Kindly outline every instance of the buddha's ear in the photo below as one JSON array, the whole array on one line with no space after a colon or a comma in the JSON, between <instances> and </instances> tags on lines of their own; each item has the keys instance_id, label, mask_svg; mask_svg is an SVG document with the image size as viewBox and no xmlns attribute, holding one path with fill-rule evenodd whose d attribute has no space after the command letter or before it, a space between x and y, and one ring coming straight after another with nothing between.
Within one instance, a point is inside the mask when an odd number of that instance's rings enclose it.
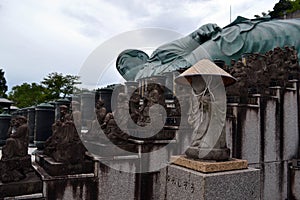
<instances>
[{"instance_id":1,"label":"buddha's ear","mask_svg":"<svg viewBox=\"0 0 300 200\"><path fill-rule=\"evenodd\" d=\"M116 62L116 67L118 71L125 80L129 81L133 81L140 68L142 67L142 65L148 61L149 57L146 53L140 50L134 49L127 49L129 50L125 50L118 55Z\"/></svg>"}]
</instances>

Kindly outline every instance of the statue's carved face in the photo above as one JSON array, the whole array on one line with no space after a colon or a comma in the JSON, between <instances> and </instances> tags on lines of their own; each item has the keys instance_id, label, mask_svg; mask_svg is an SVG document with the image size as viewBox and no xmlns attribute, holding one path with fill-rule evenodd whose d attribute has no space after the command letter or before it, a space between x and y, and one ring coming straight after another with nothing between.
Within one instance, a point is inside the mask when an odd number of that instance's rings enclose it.
<instances>
[{"instance_id":1,"label":"statue's carved face","mask_svg":"<svg viewBox=\"0 0 300 200\"><path fill-rule=\"evenodd\" d=\"M27 123L27 119L26 118L22 116L18 116L16 119L15 124L17 127Z\"/></svg>"},{"instance_id":2,"label":"statue's carved face","mask_svg":"<svg viewBox=\"0 0 300 200\"><path fill-rule=\"evenodd\" d=\"M142 51L138 50L127 50L119 54L116 65L117 69L122 76L128 81L132 81L134 80L136 75L138 72L143 66L143 64L147 62L148 58L149 58L147 54Z\"/></svg>"},{"instance_id":3,"label":"statue's carved face","mask_svg":"<svg viewBox=\"0 0 300 200\"><path fill-rule=\"evenodd\" d=\"M190 78L191 87L193 88L194 92L196 95L200 94L204 91L206 87L206 83L202 77L200 76L194 76Z\"/></svg>"},{"instance_id":4,"label":"statue's carved face","mask_svg":"<svg viewBox=\"0 0 300 200\"><path fill-rule=\"evenodd\" d=\"M158 90L155 89L151 91L149 95L150 101L154 103L157 103L159 100L160 95L158 91Z\"/></svg>"}]
</instances>

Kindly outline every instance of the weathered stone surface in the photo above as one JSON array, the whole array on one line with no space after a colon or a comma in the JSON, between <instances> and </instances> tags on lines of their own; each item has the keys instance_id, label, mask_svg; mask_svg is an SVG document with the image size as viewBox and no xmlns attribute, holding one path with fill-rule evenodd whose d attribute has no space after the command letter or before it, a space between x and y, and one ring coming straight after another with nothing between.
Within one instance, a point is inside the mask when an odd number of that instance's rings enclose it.
<instances>
[{"instance_id":1,"label":"weathered stone surface","mask_svg":"<svg viewBox=\"0 0 300 200\"><path fill-rule=\"evenodd\" d=\"M34 167L39 174L42 178L43 182L43 195L48 199L58 199L62 200L79 199L84 199L88 200L97 199L98 181L96 177L95 173L81 174L72 175L52 176L48 174L45 170L35 163L34 162Z\"/></svg>"},{"instance_id":2,"label":"weathered stone surface","mask_svg":"<svg viewBox=\"0 0 300 200\"><path fill-rule=\"evenodd\" d=\"M33 171L33 169L31 165L31 159L30 155L27 155L23 157L18 157L6 160L0 160L0 181L7 183L8 182L12 182L24 179L27 175L28 173Z\"/></svg>"},{"instance_id":3,"label":"weathered stone surface","mask_svg":"<svg viewBox=\"0 0 300 200\"><path fill-rule=\"evenodd\" d=\"M284 95L283 106L284 106L283 115L283 146L283 160L289 160L295 158L297 155L299 146L298 141L299 141L298 120L298 110L296 105L298 105L296 86L293 88L291 88L286 91Z\"/></svg>"},{"instance_id":4,"label":"weathered stone surface","mask_svg":"<svg viewBox=\"0 0 300 200\"><path fill-rule=\"evenodd\" d=\"M260 113L258 108L246 107L240 107L238 110L239 114L238 115L239 120L241 120L239 128L241 129L236 134L240 134L241 142L240 146L241 146L241 158L246 160L250 163L259 163L261 150L260 145L261 138L260 131Z\"/></svg>"},{"instance_id":5,"label":"weathered stone surface","mask_svg":"<svg viewBox=\"0 0 300 200\"><path fill-rule=\"evenodd\" d=\"M259 170L253 169L236 170L225 172L210 173L208 174L199 172L175 165L171 165L161 170L161 179L166 179L160 183L162 183L160 194L160 200L179 200L183 199L198 200L218 200L216 199L225 200L252 200L260 198L260 191Z\"/></svg>"},{"instance_id":6,"label":"weathered stone surface","mask_svg":"<svg viewBox=\"0 0 300 200\"><path fill-rule=\"evenodd\" d=\"M250 104L246 104L232 103L228 104L228 111L229 111L226 122L226 139L228 143L228 147L232 150L232 157L246 160L250 163L259 163L261 160L261 139L262 141L261 134L261 115L258 103L260 101L260 97L256 97L254 102Z\"/></svg>"},{"instance_id":7,"label":"weathered stone surface","mask_svg":"<svg viewBox=\"0 0 300 200\"><path fill-rule=\"evenodd\" d=\"M0 199L4 198L5 197L12 197L24 195L28 195L35 194L39 193L39 194L43 192L43 184L41 179L37 175L35 172L32 172L27 174L26 178L20 181L16 182L4 183L0 182Z\"/></svg>"},{"instance_id":8,"label":"weathered stone surface","mask_svg":"<svg viewBox=\"0 0 300 200\"><path fill-rule=\"evenodd\" d=\"M96 142L88 141L84 141L84 145L86 146L90 153L97 155L95 156L104 157L123 156L128 156L136 154L138 151L138 145L136 144L129 144L131 143L121 145L107 144L102 143L95 141Z\"/></svg>"},{"instance_id":9,"label":"weathered stone surface","mask_svg":"<svg viewBox=\"0 0 300 200\"><path fill-rule=\"evenodd\" d=\"M283 180L279 177L281 177L284 175L280 173L282 169L282 165L281 167L280 163L264 163L265 164L262 164L263 177L262 175L263 181L262 186L264 189L264 191L262 195L262 199L267 199L278 200L282 199L281 196L280 197L283 187Z\"/></svg>"},{"instance_id":10,"label":"weathered stone surface","mask_svg":"<svg viewBox=\"0 0 300 200\"><path fill-rule=\"evenodd\" d=\"M213 161L205 161L195 160L188 158L184 156L173 156L170 161L174 164L201 172L209 173L212 172L216 172L234 170L241 169L245 169L249 166L246 160L232 159L228 161L219 162Z\"/></svg>"},{"instance_id":11,"label":"weathered stone surface","mask_svg":"<svg viewBox=\"0 0 300 200\"><path fill-rule=\"evenodd\" d=\"M89 160L87 159L79 163L75 164L70 164L66 163L56 162L50 157L43 154L37 153L35 155L35 160L39 165L41 167L50 175L53 176L58 176L67 175L78 174L93 173L94 171L94 163L91 159Z\"/></svg>"},{"instance_id":12,"label":"weathered stone surface","mask_svg":"<svg viewBox=\"0 0 300 200\"><path fill-rule=\"evenodd\" d=\"M281 162L277 161L275 162L264 163L258 164L249 164L249 167L254 167L252 168L260 169L261 199L267 199L276 200L289 199L288 196L288 182L289 180L288 175L288 171L289 165L288 161L283 161Z\"/></svg>"},{"instance_id":13,"label":"weathered stone surface","mask_svg":"<svg viewBox=\"0 0 300 200\"><path fill-rule=\"evenodd\" d=\"M279 143L280 137L280 106L279 101L281 101L277 98L268 98L265 104L266 105L265 109L264 122L264 135L263 139L264 144L262 148L264 152L263 158L265 162L270 162L279 161L280 159L280 141Z\"/></svg>"},{"instance_id":14,"label":"weathered stone surface","mask_svg":"<svg viewBox=\"0 0 300 200\"><path fill-rule=\"evenodd\" d=\"M148 172L158 171L162 168L166 167L169 163L171 156L176 155L178 155L177 151L178 151L177 146L178 144L174 141L168 140L160 141L162 140L158 140L156 141L152 141L153 143L142 145L142 150L146 149L146 152L152 152L148 154L142 154L141 157L141 163L142 171L144 172ZM157 143L159 142L165 142L163 143Z\"/></svg>"},{"instance_id":15,"label":"weathered stone surface","mask_svg":"<svg viewBox=\"0 0 300 200\"><path fill-rule=\"evenodd\" d=\"M292 168L291 169L291 198L294 199L300 199L300 168L294 167Z\"/></svg>"},{"instance_id":16,"label":"weathered stone surface","mask_svg":"<svg viewBox=\"0 0 300 200\"><path fill-rule=\"evenodd\" d=\"M127 199L138 199L140 194L140 188L141 190L139 179L140 174L130 173L129 173L111 168L101 163L100 162L98 174L99 178L99 185L97 190L98 196L98 200L104 200ZM114 168L118 168L118 164L117 162ZM131 166L129 162L130 167L137 167L133 165L132 164ZM124 160L125 161L115 161L118 162L128 162ZM122 163L121 165L126 165L126 163Z\"/></svg>"},{"instance_id":17,"label":"weathered stone surface","mask_svg":"<svg viewBox=\"0 0 300 200\"><path fill-rule=\"evenodd\" d=\"M234 124L236 120L235 120L234 116L230 115L229 118L227 115L226 120L225 128L226 134L226 140L227 146L230 150L230 158L234 157L233 156L233 150L234 152L233 148L234 144L233 145L234 140L236 124Z\"/></svg>"}]
</instances>

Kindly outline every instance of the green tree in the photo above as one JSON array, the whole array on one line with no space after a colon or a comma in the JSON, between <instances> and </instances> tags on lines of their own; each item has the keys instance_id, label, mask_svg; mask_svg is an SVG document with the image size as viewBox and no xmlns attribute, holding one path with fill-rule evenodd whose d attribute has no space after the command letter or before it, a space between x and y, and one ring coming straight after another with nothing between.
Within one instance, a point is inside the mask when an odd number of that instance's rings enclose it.
<instances>
[{"instance_id":1,"label":"green tree","mask_svg":"<svg viewBox=\"0 0 300 200\"><path fill-rule=\"evenodd\" d=\"M32 106L47 101L47 89L43 87L43 86L36 83L30 83L32 84L24 83L22 85L18 85L13 87L11 91L9 93L9 99L10 99L15 102L15 105L20 108Z\"/></svg>"},{"instance_id":2,"label":"green tree","mask_svg":"<svg viewBox=\"0 0 300 200\"><path fill-rule=\"evenodd\" d=\"M285 13L290 13L294 12L298 10L300 10L300 0L280 0L279 2L275 4L272 11L269 10L268 13L271 17L272 18L279 18L283 17ZM268 14L262 11L262 16L265 16ZM254 15L255 18L260 18L261 16L259 15Z\"/></svg>"},{"instance_id":3,"label":"green tree","mask_svg":"<svg viewBox=\"0 0 300 200\"><path fill-rule=\"evenodd\" d=\"M300 0L291 0L290 2L292 6L292 8L288 10L287 9L287 13L291 13L296 11L299 10L300 10Z\"/></svg>"},{"instance_id":4,"label":"green tree","mask_svg":"<svg viewBox=\"0 0 300 200\"><path fill-rule=\"evenodd\" d=\"M6 93L8 89L6 80L4 76L5 72L1 69L0 70L0 97L4 97L5 98L7 97Z\"/></svg>"},{"instance_id":5,"label":"green tree","mask_svg":"<svg viewBox=\"0 0 300 200\"><path fill-rule=\"evenodd\" d=\"M290 0L280 0L278 3L277 2L273 8L273 12L272 10L269 14L271 17L272 18L279 18L283 16L287 11L288 10L292 9L292 4Z\"/></svg>"},{"instance_id":6,"label":"green tree","mask_svg":"<svg viewBox=\"0 0 300 200\"><path fill-rule=\"evenodd\" d=\"M61 73L53 72L46 76L41 83L46 89L47 87L48 94L48 98L53 100L54 99L64 98L67 96L71 95L76 88L75 85L81 83L77 80L79 80L79 76L69 75L64 75Z\"/></svg>"}]
</instances>

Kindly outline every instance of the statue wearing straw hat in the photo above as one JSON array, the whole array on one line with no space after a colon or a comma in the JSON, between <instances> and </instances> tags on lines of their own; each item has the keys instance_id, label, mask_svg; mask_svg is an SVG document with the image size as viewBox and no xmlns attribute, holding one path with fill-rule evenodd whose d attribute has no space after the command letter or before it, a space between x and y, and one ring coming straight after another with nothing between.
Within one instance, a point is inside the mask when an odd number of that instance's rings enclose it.
<instances>
[{"instance_id":1,"label":"statue wearing straw hat","mask_svg":"<svg viewBox=\"0 0 300 200\"><path fill-rule=\"evenodd\" d=\"M186 150L186 155L191 158L214 160L228 160L230 155L230 151L227 147L226 142L225 128L226 110L226 95L224 86L232 85L236 80L229 74L207 59L201 60L178 76L174 81L178 84L189 85L192 87L193 91L190 108L188 116L188 122L193 126L192 145Z\"/></svg>"}]
</instances>

